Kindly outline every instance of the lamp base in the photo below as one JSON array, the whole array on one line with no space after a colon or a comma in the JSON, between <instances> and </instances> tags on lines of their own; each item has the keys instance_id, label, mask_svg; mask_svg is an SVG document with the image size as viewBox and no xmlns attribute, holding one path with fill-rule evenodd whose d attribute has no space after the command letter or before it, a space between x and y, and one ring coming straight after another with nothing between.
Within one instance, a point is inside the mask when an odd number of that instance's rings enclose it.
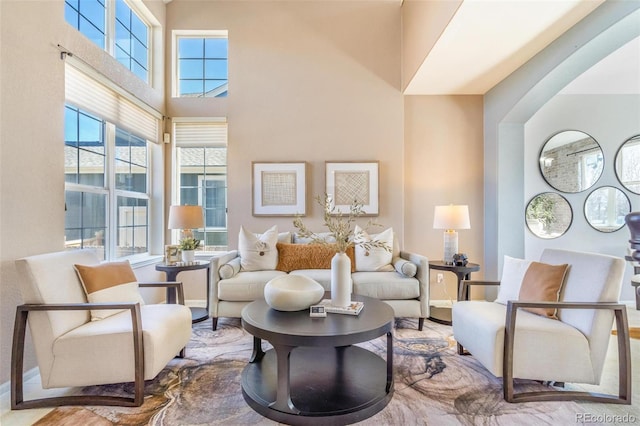
<instances>
[{"instance_id":1,"label":"lamp base","mask_svg":"<svg viewBox=\"0 0 640 426\"><path fill-rule=\"evenodd\" d=\"M454 230L446 230L444 233L444 248L443 261L447 264L453 264L454 262L453 256L458 252L458 233Z\"/></svg>"}]
</instances>

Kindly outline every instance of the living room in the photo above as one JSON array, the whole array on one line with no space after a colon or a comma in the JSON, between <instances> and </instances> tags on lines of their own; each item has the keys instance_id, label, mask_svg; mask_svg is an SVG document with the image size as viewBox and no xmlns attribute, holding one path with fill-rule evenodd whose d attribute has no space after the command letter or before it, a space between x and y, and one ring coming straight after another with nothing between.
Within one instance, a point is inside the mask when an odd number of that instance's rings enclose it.
<instances>
[{"instance_id":1,"label":"living room","mask_svg":"<svg viewBox=\"0 0 640 426\"><path fill-rule=\"evenodd\" d=\"M626 228L609 234L595 231L580 214L586 193L568 195L574 215L570 230L561 238L541 241L526 228L524 210L531 197L551 189L540 175L538 156L545 139L557 131L575 128L594 135L604 150L605 168L601 185L619 186L612 164L617 150L626 139L639 133L640 102L637 93L555 95L584 71L637 36L638 5L633 2L610 2L592 5L593 11L531 60L480 93L409 93L406 89L440 31L447 26L455 7L436 8L437 2L403 1L141 1L156 22L154 31L152 87L143 83L114 59L65 22L63 1L4 1L0 2L2 87L1 122L2 158L1 271L2 367L0 382L7 385L15 309L22 301L16 282L15 259L65 249L64 109L66 60L87 64L162 117L160 133L173 133L173 123L186 118L225 118L228 125L227 224L229 248L235 248L241 225L259 233L276 224L282 231L293 230L292 217L259 217L252 215L252 161L272 162L307 161L307 199L325 192L325 161L379 161L379 213L375 220L397 232L403 248L435 260L442 258L442 231L432 228L435 205L460 204L469 205L471 228L459 232L459 248L482 267L473 278L499 279L503 255L536 259L545 247L592 251L619 256L626 254L629 236ZM182 98L173 96L172 31L229 30L229 95L225 97ZM153 178L149 222L149 259L134 266L141 281L165 278L153 268L172 234L166 229L169 206L175 201L173 144L150 144ZM312 229L323 229L321 208L309 200L306 221ZM626 272L620 301L632 302L631 267ZM202 285L185 285L187 300L205 299ZM431 276L433 300L448 298ZM639 210L639 195L627 192L633 210ZM27 349L27 369L36 366L33 350ZM455 293L455 280L445 277L447 293ZM557 113L569 109L576 112L570 116Z\"/></svg>"}]
</instances>

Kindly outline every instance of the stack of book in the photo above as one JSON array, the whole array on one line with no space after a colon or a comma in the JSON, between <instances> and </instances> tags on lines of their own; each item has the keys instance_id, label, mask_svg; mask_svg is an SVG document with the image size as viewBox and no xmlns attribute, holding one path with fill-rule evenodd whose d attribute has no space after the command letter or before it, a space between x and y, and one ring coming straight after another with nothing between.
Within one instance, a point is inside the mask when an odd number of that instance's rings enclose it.
<instances>
[{"instance_id":1,"label":"stack of book","mask_svg":"<svg viewBox=\"0 0 640 426\"><path fill-rule=\"evenodd\" d=\"M325 306L326 313L335 313L351 315L359 315L364 306L363 302L356 301L352 301L347 307L341 307L335 306L331 304L331 299L323 299L319 304Z\"/></svg>"}]
</instances>

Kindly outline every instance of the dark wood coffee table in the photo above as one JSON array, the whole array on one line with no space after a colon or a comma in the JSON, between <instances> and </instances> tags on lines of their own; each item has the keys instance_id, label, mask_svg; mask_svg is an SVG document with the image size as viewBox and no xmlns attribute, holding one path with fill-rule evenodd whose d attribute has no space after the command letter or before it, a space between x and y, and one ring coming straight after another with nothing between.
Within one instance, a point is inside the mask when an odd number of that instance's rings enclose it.
<instances>
[{"instance_id":1,"label":"dark wood coffee table","mask_svg":"<svg viewBox=\"0 0 640 426\"><path fill-rule=\"evenodd\" d=\"M275 421L291 424L344 424L357 422L373 415L385 407L393 396L393 343L392 332L395 314L390 306L376 299L354 295L352 299L364 302L365 306L358 316L339 314L327 314L327 318L310 318L308 310L293 312L281 312L270 308L264 300L256 300L242 310L242 325L254 338L253 354L242 374L242 389L245 400L255 411ZM386 334L387 348L386 361L376 354L353 344L371 340ZM273 347L264 353L262 347L262 339L269 341ZM328 292L324 298L331 298Z\"/></svg>"}]
</instances>

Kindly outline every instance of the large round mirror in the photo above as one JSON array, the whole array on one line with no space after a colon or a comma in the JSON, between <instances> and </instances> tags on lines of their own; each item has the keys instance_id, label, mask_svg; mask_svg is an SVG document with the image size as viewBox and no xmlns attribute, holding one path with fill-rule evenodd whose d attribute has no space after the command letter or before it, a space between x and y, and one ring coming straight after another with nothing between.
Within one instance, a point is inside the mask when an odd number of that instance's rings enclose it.
<instances>
[{"instance_id":1,"label":"large round mirror","mask_svg":"<svg viewBox=\"0 0 640 426\"><path fill-rule=\"evenodd\" d=\"M596 189L590 193L585 202L584 211L587 222L595 229L602 232L613 232L622 228L625 224L624 218L631 211L631 207L629 199L620 189L609 186L605 186Z\"/></svg>"},{"instance_id":2,"label":"large round mirror","mask_svg":"<svg viewBox=\"0 0 640 426\"><path fill-rule=\"evenodd\" d=\"M628 190L636 194L640 194L640 135L635 135L624 142L616 154L615 163L615 171L619 181Z\"/></svg>"},{"instance_id":3,"label":"large round mirror","mask_svg":"<svg viewBox=\"0 0 640 426\"><path fill-rule=\"evenodd\" d=\"M535 235L540 238L551 239L559 237L565 233L569 228L572 222L572 210L568 201L562 196L556 193L550 192L546 192L537 195L530 200L526 208L526 223L529 230Z\"/></svg>"},{"instance_id":4,"label":"large round mirror","mask_svg":"<svg viewBox=\"0 0 640 426\"><path fill-rule=\"evenodd\" d=\"M539 162L541 173L549 185L561 192L574 193L583 191L593 186L601 176L604 163L602 149L595 139L584 132L572 130L558 132L546 141L540 155Z\"/></svg>"}]
</instances>

